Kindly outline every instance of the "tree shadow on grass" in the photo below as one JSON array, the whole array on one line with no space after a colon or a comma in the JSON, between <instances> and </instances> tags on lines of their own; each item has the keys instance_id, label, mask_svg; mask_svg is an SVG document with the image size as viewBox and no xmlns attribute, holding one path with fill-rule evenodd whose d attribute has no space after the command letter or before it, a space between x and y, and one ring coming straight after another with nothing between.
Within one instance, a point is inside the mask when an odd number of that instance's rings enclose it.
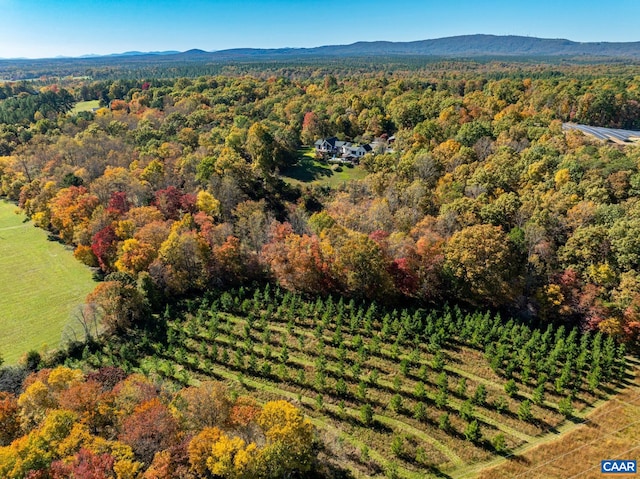
<instances>
[{"instance_id":1,"label":"tree shadow on grass","mask_svg":"<svg viewBox=\"0 0 640 479\"><path fill-rule=\"evenodd\" d=\"M50 232L47 236L47 240L51 242L56 242L60 244L65 245L65 242L58 236L51 233Z\"/></svg>"},{"instance_id":2,"label":"tree shadow on grass","mask_svg":"<svg viewBox=\"0 0 640 479\"><path fill-rule=\"evenodd\" d=\"M439 478L447 479L451 479L453 477L443 472L433 465L425 465L421 467L423 468L427 471L433 476Z\"/></svg>"},{"instance_id":3,"label":"tree shadow on grass","mask_svg":"<svg viewBox=\"0 0 640 479\"><path fill-rule=\"evenodd\" d=\"M331 177L334 173L330 168L321 166L314 163L314 161L308 158L300 160L296 165L282 170L281 175L285 177L297 180L301 182L308 183L315 181L323 177Z\"/></svg>"}]
</instances>

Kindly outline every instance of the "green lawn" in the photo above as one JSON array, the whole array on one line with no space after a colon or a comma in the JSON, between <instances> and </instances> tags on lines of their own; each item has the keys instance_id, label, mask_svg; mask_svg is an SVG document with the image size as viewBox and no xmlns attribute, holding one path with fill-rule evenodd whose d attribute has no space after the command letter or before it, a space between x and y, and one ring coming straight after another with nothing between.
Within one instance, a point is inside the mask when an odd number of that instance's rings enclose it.
<instances>
[{"instance_id":1,"label":"green lawn","mask_svg":"<svg viewBox=\"0 0 640 479\"><path fill-rule=\"evenodd\" d=\"M330 165L324 162L315 160L314 156L314 152L312 148L299 150L299 158L298 162L295 166L285 169L280 173L284 181L296 186L311 185L328 186L334 188L339 186L349 181L363 179L367 174L366 170L360 165L351 168L344 166L341 167L342 171L333 171L334 165Z\"/></svg>"},{"instance_id":2,"label":"green lawn","mask_svg":"<svg viewBox=\"0 0 640 479\"><path fill-rule=\"evenodd\" d=\"M15 215L16 206L0 200L0 282L2 289L0 296L0 353L8 364L15 363L24 352L31 349L39 349L44 345L55 346L60 342L63 330L71 321L73 311L95 286L90 269L78 262L67 248L58 242L48 240L48 234L25 220L25 215Z\"/></svg>"},{"instance_id":3,"label":"green lawn","mask_svg":"<svg viewBox=\"0 0 640 479\"><path fill-rule=\"evenodd\" d=\"M74 107L71 111L72 114L76 114L80 112L87 111L91 111L95 108L99 108L99 100L90 100L92 101L87 101L77 102Z\"/></svg>"}]
</instances>

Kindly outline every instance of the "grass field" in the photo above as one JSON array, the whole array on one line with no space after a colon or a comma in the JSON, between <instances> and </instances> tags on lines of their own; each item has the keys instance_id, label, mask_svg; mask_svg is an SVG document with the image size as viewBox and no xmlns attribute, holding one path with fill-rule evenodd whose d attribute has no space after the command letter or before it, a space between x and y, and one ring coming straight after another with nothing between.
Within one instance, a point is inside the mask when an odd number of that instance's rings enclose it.
<instances>
[{"instance_id":1,"label":"grass field","mask_svg":"<svg viewBox=\"0 0 640 479\"><path fill-rule=\"evenodd\" d=\"M333 171L332 166L320 161L315 160L314 150L310 147L299 151L299 159L296 165L282 171L281 175L285 181L296 186L310 185L327 186L334 188L340 186L346 182L364 178L367 174L366 170L360 165L351 168L344 166L341 167L342 171Z\"/></svg>"},{"instance_id":2,"label":"grass field","mask_svg":"<svg viewBox=\"0 0 640 479\"><path fill-rule=\"evenodd\" d=\"M99 108L99 100L93 100L89 101L77 102L74 107L71 111L72 114L76 114L80 112L87 111L91 111L96 108Z\"/></svg>"},{"instance_id":3,"label":"grass field","mask_svg":"<svg viewBox=\"0 0 640 479\"><path fill-rule=\"evenodd\" d=\"M464 476L482 479L497 479L506 477L528 479L536 478L561 479L578 477L584 479L604 477L600 470L600 461L606 459L626 459L640 461L640 364L636 362L633 368L633 378L630 385L622 393L598 407L586 417L584 424L579 424L570 432L553 441L535 447L513 457L497 466L486 470L478 475ZM631 477L622 473L621 477Z\"/></svg>"},{"instance_id":4,"label":"grass field","mask_svg":"<svg viewBox=\"0 0 640 479\"><path fill-rule=\"evenodd\" d=\"M31 349L38 349L45 345L52 347L59 343L65 325L69 323L74 308L81 303L94 286L91 271L76 260L70 251L58 242L50 241L46 232L25 221L25 216L15 214L16 206L0 200L0 283L2 287L0 298L0 353L8 364L15 363L24 352Z\"/></svg>"}]
</instances>

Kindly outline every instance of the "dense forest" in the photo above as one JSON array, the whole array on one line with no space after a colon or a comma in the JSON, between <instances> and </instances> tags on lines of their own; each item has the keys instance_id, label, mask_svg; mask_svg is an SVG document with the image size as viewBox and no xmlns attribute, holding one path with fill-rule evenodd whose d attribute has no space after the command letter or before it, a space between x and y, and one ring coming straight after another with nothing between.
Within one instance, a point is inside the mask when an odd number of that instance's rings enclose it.
<instances>
[{"instance_id":1,"label":"dense forest","mask_svg":"<svg viewBox=\"0 0 640 479\"><path fill-rule=\"evenodd\" d=\"M15 119L2 125L2 193L20 204L38 226L49 229L74 248L77 258L115 280L102 283L93 295L95 304L107 303L112 294L125 299L104 321L112 331L130 326L144 304L220 286L272 279L288 289L313 294L337 293L392 302L408 298L423 302L454 299L480 306L504 307L512 313L602 330L624 340L636 340L638 295L637 214L638 148L596 143L578 133L561 131L562 121L630 128L638 127L638 79L603 78L505 79L488 81L479 77L449 81L371 76L360 78L328 76L321 81L294 82L284 78L220 77L154 82L118 81L70 86L79 97L99 97L108 107L75 115L59 115L57 106L70 95L67 90L49 86L40 91L23 91L22 85L5 85L0 116ZM283 181L278 172L297 161L300 146L331 135L360 142L395 135L394 151L364 157L367 178L330 192L323 188L293 188ZM123 276L137 280L139 289L117 280Z\"/></svg>"},{"instance_id":2,"label":"dense forest","mask_svg":"<svg viewBox=\"0 0 640 479\"><path fill-rule=\"evenodd\" d=\"M410 429L415 436L394 436L385 472L407 476L482 459L530 441L602 396L623 367L625 353L640 346L640 146L603 143L562 127L564 122L640 130L640 79L629 67L565 66L554 70L458 62L455 71L443 67L388 73L350 66L340 72L306 66L270 73L167 78L0 83L0 195L16 202L36 225L73 249L76 259L93 268L100 281L81 311L84 338L48 358L30 352L25 364L1 375L0 422L8 432L0 438L1 472L12 477L63 477L87 467L109 464L110 477L173 477L187 473L200 477L268 477L280 459L298 473L317 469L316 454L324 447L297 408L274 399L285 397L333 414L338 428L355 428L355 446L369 463L360 441L383 444L384 427ZM378 146L354 167L364 178L333 186L292 181L287 172L300 166L316 140L331 137ZM265 379L269 391L256 402L204 382L205 393L191 385L208 377L234 380L247 387ZM211 425L194 416L205 400L224 402L229 414ZM280 437L270 429L269 410L302 428ZM163 430L152 445L141 431L152 416ZM429 428L435 453L414 444L421 428ZM143 372L174 385L166 391L131 372ZM457 354L461 363L488 363L483 371L456 368ZM96 109L72 109L75 102L100 101ZM36 371L21 384L28 371L64 363L68 368ZM378 415L388 409L394 422L383 423ZM135 473L117 472L123 460ZM294 452L284 443L306 448Z\"/></svg>"},{"instance_id":3,"label":"dense forest","mask_svg":"<svg viewBox=\"0 0 640 479\"><path fill-rule=\"evenodd\" d=\"M234 395L223 384L210 382L175 392L160 389L143 375L128 375L116 367L102 368L86 376L81 370L61 366L54 369L43 369L26 378L23 393L16 397L4 392L0 393L0 445L11 444L0 448L0 475L7 478L107 478L212 477L282 477L293 472L307 472L314 467L314 433L312 423L287 401L273 401L260 406L253 398Z\"/></svg>"}]
</instances>

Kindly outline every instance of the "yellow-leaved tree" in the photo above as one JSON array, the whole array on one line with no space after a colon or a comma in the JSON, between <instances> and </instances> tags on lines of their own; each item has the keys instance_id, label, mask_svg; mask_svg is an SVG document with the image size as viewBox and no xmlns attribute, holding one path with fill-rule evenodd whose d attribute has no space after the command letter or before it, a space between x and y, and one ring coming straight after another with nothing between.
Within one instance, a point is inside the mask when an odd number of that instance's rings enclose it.
<instances>
[{"instance_id":1,"label":"yellow-leaved tree","mask_svg":"<svg viewBox=\"0 0 640 479\"><path fill-rule=\"evenodd\" d=\"M248 444L242 439L238 437L230 437L221 432L219 439L212 444L210 455L207 459L206 463L209 470L212 474L229 479L247 479L256 477L256 453L257 447L255 443Z\"/></svg>"},{"instance_id":2,"label":"yellow-leaved tree","mask_svg":"<svg viewBox=\"0 0 640 479\"><path fill-rule=\"evenodd\" d=\"M283 400L268 402L263 408L257 422L264 432L266 439L266 445L260 452L258 468L263 477L283 477L289 472L295 471L304 472L311 470L313 457L314 437L313 427L309 419L305 418L301 411L288 402Z\"/></svg>"}]
</instances>

